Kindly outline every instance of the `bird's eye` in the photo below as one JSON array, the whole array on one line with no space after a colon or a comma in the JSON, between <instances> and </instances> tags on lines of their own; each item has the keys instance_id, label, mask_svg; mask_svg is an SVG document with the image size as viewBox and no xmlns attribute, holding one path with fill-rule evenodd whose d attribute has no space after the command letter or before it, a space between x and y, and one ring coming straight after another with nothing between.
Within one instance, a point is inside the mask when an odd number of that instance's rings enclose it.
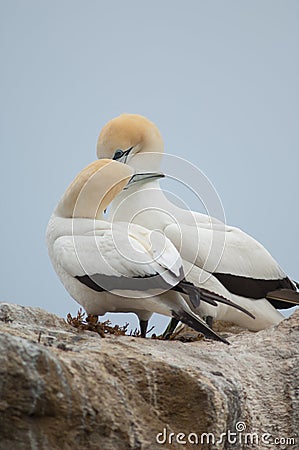
<instances>
[{"instance_id":1,"label":"bird's eye","mask_svg":"<svg viewBox=\"0 0 299 450\"><path fill-rule=\"evenodd\" d=\"M119 159L123 156L124 152L121 150L119 149L115 151L113 159L115 160Z\"/></svg>"},{"instance_id":2,"label":"bird's eye","mask_svg":"<svg viewBox=\"0 0 299 450\"><path fill-rule=\"evenodd\" d=\"M125 156L124 164L125 163L126 163L127 158L129 154L133 148L133 146L126 150L124 151L120 149L117 149L114 154L113 159L114 160L118 160L124 157Z\"/></svg>"},{"instance_id":3,"label":"bird's eye","mask_svg":"<svg viewBox=\"0 0 299 450\"><path fill-rule=\"evenodd\" d=\"M119 149L115 151L113 158L113 160L117 160L121 158L123 156L124 152L121 150Z\"/></svg>"}]
</instances>

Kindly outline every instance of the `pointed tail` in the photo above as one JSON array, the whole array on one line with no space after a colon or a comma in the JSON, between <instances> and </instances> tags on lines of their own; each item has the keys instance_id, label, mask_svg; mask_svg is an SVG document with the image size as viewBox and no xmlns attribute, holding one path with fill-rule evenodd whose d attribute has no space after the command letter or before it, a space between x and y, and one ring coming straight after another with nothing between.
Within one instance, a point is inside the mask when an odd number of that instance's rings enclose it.
<instances>
[{"instance_id":1,"label":"pointed tail","mask_svg":"<svg viewBox=\"0 0 299 450\"><path fill-rule=\"evenodd\" d=\"M209 291L203 288L197 287L191 283L184 280L182 280L174 289L189 296L191 302L194 308L198 307L201 301L203 301L214 306L218 306L217 302L222 303L235 308L251 317L251 318L255 319L255 316L245 309L237 304L226 298L218 294Z\"/></svg>"},{"instance_id":2,"label":"pointed tail","mask_svg":"<svg viewBox=\"0 0 299 450\"><path fill-rule=\"evenodd\" d=\"M208 338L215 340L220 341L226 344L230 343L225 339L220 336L211 329L208 326L202 319L191 312L181 309L176 312L172 310L172 315L176 320L180 321L194 329L196 331L201 333Z\"/></svg>"},{"instance_id":3,"label":"pointed tail","mask_svg":"<svg viewBox=\"0 0 299 450\"><path fill-rule=\"evenodd\" d=\"M283 309L298 305L299 305L299 292L289 289L281 289L273 291L267 293L266 298L268 300L274 305L275 301L276 303L281 306L276 306L280 309Z\"/></svg>"},{"instance_id":4,"label":"pointed tail","mask_svg":"<svg viewBox=\"0 0 299 450\"><path fill-rule=\"evenodd\" d=\"M296 285L297 289L299 289L299 283L297 281L293 280L292 280L295 285Z\"/></svg>"}]
</instances>

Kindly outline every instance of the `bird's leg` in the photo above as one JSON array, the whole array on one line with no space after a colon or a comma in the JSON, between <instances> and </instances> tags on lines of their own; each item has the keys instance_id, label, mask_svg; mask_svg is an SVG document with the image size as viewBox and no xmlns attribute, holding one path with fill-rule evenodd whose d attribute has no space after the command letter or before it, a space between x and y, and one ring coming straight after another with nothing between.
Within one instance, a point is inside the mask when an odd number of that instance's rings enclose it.
<instances>
[{"instance_id":1,"label":"bird's leg","mask_svg":"<svg viewBox=\"0 0 299 450\"><path fill-rule=\"evenodd\" d=\"M173 318L172 318L162 336L165 339L169 339L170 337L173 333L175 329L179 322L177 319Z\"/></svg>"},{"instance_id":2,"label":"bird's leg","mask_svg":"<svg viewBox=\"0 0 299 450\"><path fill-rule=\"evenodd\" d=\"M142 338L146 338L146 334L148 325L148 320L141 320L140 318L139 322L141 335Z\"/></svg>"},{"instance_id":3,"label":"bird's leg","mask_svg":"<svg viewBox=\"0 0 299 450\"><path fill-rule=\"evenodd\" d=\"M206 316L206 322L208 326L212 329L213 329L213 317L211 316Z\"/></svg>"}]
</instances>

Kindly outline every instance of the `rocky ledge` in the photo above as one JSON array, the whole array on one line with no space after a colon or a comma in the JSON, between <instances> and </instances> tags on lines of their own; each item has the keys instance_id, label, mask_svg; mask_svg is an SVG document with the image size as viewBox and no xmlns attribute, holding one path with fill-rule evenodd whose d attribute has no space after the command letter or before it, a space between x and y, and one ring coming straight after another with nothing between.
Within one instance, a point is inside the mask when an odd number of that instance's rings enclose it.
<instances>
[{"instance_id":1,"label":"rocky ledge","mask_svg":"<svg viewBox=\"0 0 299 450\"><path fill-rule=\"evenodd\" d=\"M188 343L110 335L104 339L97 333L76 329L58 317L41 309L1 303L0 308L0 450L79 450L100 449L104 450L211 449L271 449L298 448L299 411L298 388L299 344L299 310L278 326L256 333L244 331L227 336L232 345L204 340Z\"/></svg>"}]
</instances>

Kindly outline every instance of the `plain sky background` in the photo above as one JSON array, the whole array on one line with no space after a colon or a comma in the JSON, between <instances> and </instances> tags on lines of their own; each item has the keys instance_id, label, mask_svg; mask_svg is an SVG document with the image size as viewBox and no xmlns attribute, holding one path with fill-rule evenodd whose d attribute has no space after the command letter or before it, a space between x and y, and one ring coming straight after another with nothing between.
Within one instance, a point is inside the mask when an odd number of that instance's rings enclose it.
<instances>
[{"instance_id":1,"label":"plain sky background","mask_svg":"<svg viewBox=\"0 0 299 450\"><path fill-rule=\"evenodd\" d=\"M262 242L291 277L299 278L298 251L299 214L298 210L299 122L299 4L297 0L206 1L196 0L107 1L50 0L2 0L0 4L1 62L1 203L1 300L25 305L40 306L65 318L67 312L75 313L78 307L64 289L51 267L45 244L45 231L48 219L58 200L74 176L87 164L95 159L96 140L101 127L110 119L123 112L140 113L154 121L162 132L167 152L182 156L195 164L210 178L222 200L228 223L238 226ZM161 331L164 321L159 320L155 331ZM128 318L123 315L116 321L123 324ZM133 328L137 322L131 316L129 321ZM189 207L198 209L193 199Z\"/></svg>"}]
</instances>

